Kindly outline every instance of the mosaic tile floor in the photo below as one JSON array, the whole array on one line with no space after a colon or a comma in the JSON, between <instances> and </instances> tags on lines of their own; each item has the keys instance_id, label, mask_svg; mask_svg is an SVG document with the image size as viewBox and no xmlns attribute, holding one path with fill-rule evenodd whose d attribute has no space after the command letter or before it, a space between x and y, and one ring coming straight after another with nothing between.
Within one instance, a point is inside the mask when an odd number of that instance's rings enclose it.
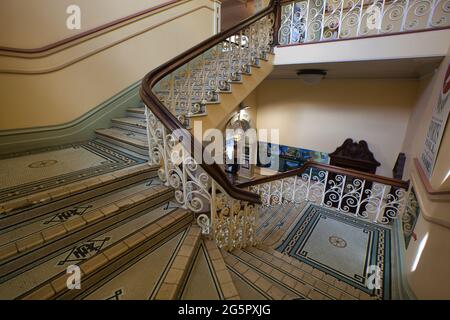
<instances>
[{"instance_id":1,"label":"mosaic tile floor","mask_svg":"<svg viewBox=\"0 0 450 320\"><path fill-rule=\"evenodd\" d=\"M102 174L114 171L144 162L142 159L135 158L116 149L107 146L96 140L81 143L68 145L11 155L0 158L0 181L2 181L0 188L0 203L40 191L56 187Z\"/></svg>"},{"instance_id":2,"label":"mosaic tile floor","mask_svg":"<svg viewBox=\"0 0 450 320\"><path fill-rule=\"evenodd\" d=\"M106 249L113 243L127 236L147 223L151 222L175 210L179 207L175 202L171 201L146 211L132 219L125 220L120 222L108 231L85 240L80 241L69 248L56 254L48 253L48 257L41 261L35 263L27 270L14 275L0 279L0 299L13 299L40 284L50 278L65 270L68 265L79 263L94 256L101 251ZM105 299L109 295L105 292L102 292Z\"/></svg>"},{"instance_id":3,"label":"mosaic tile floor","mask_svg":"<svg viewBox=\"0 0 450 320\"><path fill-rule=\"evenodd\" d=\"M391 231L386 227L369 223L341 213L314 205L309 205L304 211L302 216L296 223L277 250L351 285L363 291L380 299L390 299L390 292L391 258L390 254ZM374 288L367 284L371 274L375 272L376 268L380 269L381 280L379 288Z\"/></svg>"}]
</instances>

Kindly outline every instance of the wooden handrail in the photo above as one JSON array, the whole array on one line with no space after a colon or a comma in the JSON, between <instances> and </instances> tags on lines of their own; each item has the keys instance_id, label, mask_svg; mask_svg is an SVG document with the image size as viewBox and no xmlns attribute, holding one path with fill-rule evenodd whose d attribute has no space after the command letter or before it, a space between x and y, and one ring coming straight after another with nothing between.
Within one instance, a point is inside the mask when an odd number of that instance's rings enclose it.
<instances>
[{"instance_id":1,"label":"wooden handrail","mask_svg":"<svg viewBox=\"0 0 450 320\"><path fill-rule=\"evenodd\" d=\"M163 78L223 41L268 15L274 12L276 21L279 17L279 0L272 0L266 9L244 20L235 26L209 38L150 72L143 79L140 93L141 97L145 104L167 129L175 134L188 150L200 150L203 155L203 146L189 131L185 129L183 125L165 106L152 91L152 88ZM228 179L225 173L216 163L208 164L204 163L201 159L196 159L201 167L215 182L219 184L228 195L235 199L260 204L261 200L259 195L239 188L232 184ZM276 43L276 36L273 42ZM190 142L190 145L185 144Z\"/></svg>"},{"instance_id":2,"label":"wooden handrail","mask_svg":"<svg viewBox=\"0 0 450 320\"><path fill-rule=\"evenodd\" d=\"M302 166L298 168L284 172L238 184L237 183L237 187L241 188L245 188L256 185L270 182L302 174L309 168L314 168L334 173L339 174L350 176L357 178L392 186L402 188L407 190L409 186L409 182L385 177L373 174L361 172L359 171L320 163L309 161Z\"/></svg>"},{"instance_id":3,"label":"wooden handrail","mask_svg":"<svg viewBox=\"0 0 450 320\"><path fill-rule=\"evenodd\" d=\"M96 33L115 27L124 23L128 21L133 20L165 7L172 5L182 0L167 0L169 1L160 4L138 12L112 21L78 34L74 35L44 46L36 48L25 48L3 47L5 46L0 47L0 54L4 55L4 53L31 54L38 54L53 50L59 47L61 47L90 36Z\"/></svg>"}]
</instances>

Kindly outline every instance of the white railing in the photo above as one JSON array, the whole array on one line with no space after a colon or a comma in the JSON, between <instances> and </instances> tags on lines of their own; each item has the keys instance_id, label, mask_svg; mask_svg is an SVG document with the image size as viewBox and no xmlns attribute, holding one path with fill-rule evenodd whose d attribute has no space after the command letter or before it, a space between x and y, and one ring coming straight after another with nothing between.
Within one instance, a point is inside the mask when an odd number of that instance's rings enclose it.
<instances>
[{"instance_id":1,"label":"white railing","mask_svg":"<svg viewBox=\"0 0 450 320\"><path fill-rule=\"evenodd\" d=\"M446 27L450 25L450 0L302 0L282 4L281 15L281 24L278 35L279 44L284 45L361 37L380 34L385 34L427 29Z\"/></svg>"},{"instance_id":2,"label":"white railing","mask_svg":"<svg viewBox=\"0 0 450 320\"><path fill-rule=\"evenodd\" d=\"M197 221L204 233L213 237L219 247L230 250L256 244L256 214L258 205L232 198L217 182L208 175L185 148L174 133L169 131L149 109L145 108L147 123L147 131L149 151L149 162L160 166L159 177L165 184L175 189L175 199L185 208L199 215ZM185 129L190 129L190 117L206 114L206 105L219 102L219 92L227 92L231 90L231 83L241 80L242 74L251 72L251 66L258 66L260 59L266 59L271 49L273 38L274 14L271 13L214 46L169 74L151 88L153 93L179 121Z\"/></svg>"},{"instance_id":3,"label":"white railing","mask_svg":"<svg viewBox=\"0 0 450 320\"><path fill-rule=\"evenodd\" d=\"M264 206L282 205L288 203L299 204L306 201L328 208L332 208L344 214L348 214L375 223L388 224L402 214L405 208L408 192L408 188L389 185L348 175L312 167L306 169L304 173L273 181L250 186L249 190L260 195Z\"/></svg>"},{"instance_id":4,"label":"white railing","mask_svg":"<svg viewBox=\"0 0 450 320\"><path fill-rule=\"evenodd\" d=\"M230 91L232 82L241 82L241 75L250 72L251 66L258 66L260 59L266 59L271 47L273 36L274 15L270 14L232 36L221 42L160 80L152 90L164 104L178 119L186 128L190 128L190 118L199 115L204 115L206 111L206 105L219 102L219 93Z\"/></svg>"},{"instance_id":5,"label":"white railing","mask_svg":"<svg viewBox=\"0 0 450 320\"><path fill-rule=\"evenodd\" d=\"M150 163L160 165L158 176L166 185L175 189L175 199L186 209L198 214L197 221L202 228L202 233L213 238L219 247L228 250L250 246L256 244L256 230L258 205L234 199L227 194L220 185L207 174L203 170L174 134L168 132L159 120L146 108L147 127L149 140Z\"/></svg>"}]
</instances>

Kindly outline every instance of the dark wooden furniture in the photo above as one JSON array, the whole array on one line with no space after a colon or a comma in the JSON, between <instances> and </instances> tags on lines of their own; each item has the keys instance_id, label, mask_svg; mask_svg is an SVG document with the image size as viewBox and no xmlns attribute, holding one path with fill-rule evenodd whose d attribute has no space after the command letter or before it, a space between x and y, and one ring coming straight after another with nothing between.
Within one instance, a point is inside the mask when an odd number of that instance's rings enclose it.
<instances>
[{"instance_id":1,"label":"dark wooden furniture","mask_svg":"<svg viewBox=\"0 0 450 320\"><path fill-rule=\"evenodd\" d=\"M369 150L368 145L366 141L362 140L358 142L354 142L352 138L347 138L341 146L337 148L334 152L329 154L330 160L330 165L357 170L360 171L369 173L376 174L376 168L381 165L374 157L373 153Z\"/></svg>"}]
</instances>

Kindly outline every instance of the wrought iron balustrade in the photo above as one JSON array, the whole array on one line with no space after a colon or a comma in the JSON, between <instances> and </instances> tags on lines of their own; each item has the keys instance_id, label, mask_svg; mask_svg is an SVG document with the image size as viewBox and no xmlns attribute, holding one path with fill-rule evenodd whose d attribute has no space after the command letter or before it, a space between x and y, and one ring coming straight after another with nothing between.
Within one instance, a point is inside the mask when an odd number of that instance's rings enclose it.
<instances>
[{"instance_id":1,"label":"wrought iron balustrade","mask_svg":"<svg viewBox=\"0 0 450 320\"><path fill-rule=\"evenodd\" d=\"M204 150L202 143L195 139L189 130L191 118L205 113L207 104L218 103L221 93L231 91L231 84L242 80L242 74L249 73L252 66L257 66L262 59L267 59L272 47L278 43L276 30L280 24L280 6L277 0L272 0L267 8L230 29L208 39L147 74L142 82L141 97L146 106L149 157L149 161L160 166L159 177L167 185L175 188L175 199L185 207L198 215L197 220L203 231L214 239L219 247L230 250L256 244L257 213L261 204L270 205L275 203L282 204L286 201L313 201L326 206L334 206L337 202L337 209L343 212L355 201L359 205L355 215L385 224L385 219L395 218L402 209L405 189L403 182L351 172L352 180L331 166L321 167L317 164L307 164L320 171L282 173L262 181L253 182L249 191L245 189L250 186L236 186L229 181L222 168L215 163L208 164L194 156L193 151L199 148L202 156ZM369 185L368 180L372 182L384 182L384 185ZM338 174L333 177L330 171Z\"/></svg>"},{"instance_id":2,"label":"wrought iron balustrade","mask_svg":"<svg viewBox=\"0 0 450 320\"><path fill-rule=\"evenodd\" d=\"M261 59L267 59L274 43L275 17L279 17L276 11L280 8L277 1L271 1L268 7L234 27L203 42L151 72L144 78L141 89L141 97L146 105L149 157L151 163L160 165L159 176L164 183L175 189L175 199L186 208L198 214L198 222L202 227L204 233L210 235L216 242L219 247L229 250L255 244L256 214L260 201L259 195L238 188L229 182L222 169L216 164L206 164L202 159L196 160L192 153L196 146L203 150L202 144L196 140L189 131L191 118L205 113L207 104L218 103L221 92L231 91L231 83L242 81L242 74L249 74L252 66L258 66Z\"/></svg>"},{"instance_id":3,"label":"wrought iron balustrade","mask_svg":"<svg viewBox=\"0 0 450 320\"><path fill-rule=\"evenodd\" d=\"M450 0L302 0L283 3L281 10L281 23L278 33L279 44L284 45L333 40L406 32L446 27L450 27Z\"/></svg>"},{"instance_id":4,"label":"wrought iron balustrade","mask_svg":"<svg viewBox=\"0 0 450 320\"><path fill-rule=\"evenodd\" d=\"M406 204L409 184L406 182L337 167L315 163L306 163L303 167L274 176L245 183L238 185L260 195L264 206L282 205L288 203L299 203L307 201L321 206L334 209L342 213L351 215L375 223L388 224L402 214Z\"/></svg>"},{"instance_id":5,"label":"wrought iron balustrade","mask_svg":"<svg viewBox=\"0 0 450 320\"><path fill-rule=\"evenodd\" d=\"M210 235L216 242L219 247L228 250L256 244L256 221L259 204L255 202L238 199L229 195L227 191L208 174L200 166L186 149L178 135L168 132L167 128L146 108L147 127L149 140L150 163L161 165L157 175L165 184L175 189L175 199L186 208L199 215L197 220L204 234Z\"/></svg>"}]
</instances>

